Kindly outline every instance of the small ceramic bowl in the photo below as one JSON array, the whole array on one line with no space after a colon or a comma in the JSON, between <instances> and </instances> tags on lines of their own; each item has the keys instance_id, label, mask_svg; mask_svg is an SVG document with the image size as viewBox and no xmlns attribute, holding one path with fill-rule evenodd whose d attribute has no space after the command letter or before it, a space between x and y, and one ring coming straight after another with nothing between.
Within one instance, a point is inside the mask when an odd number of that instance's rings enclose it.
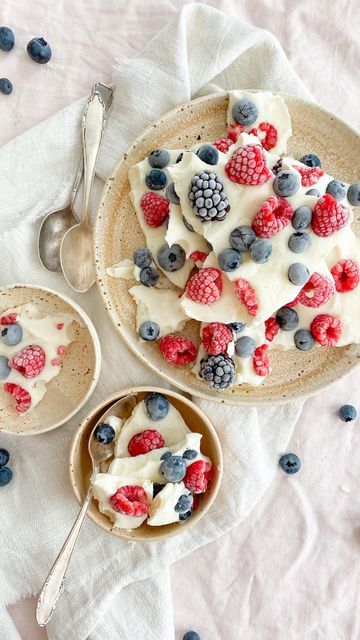
<instances>
[{"instance_id":1,"label":"small ceramic bowl","mask_svg":"<svg viewBox=\"0 0 360 640\"><path fill-rule=\"evenodd\" d=\"M32 302L44 312L57 314L62 312L74 315L78 321L72 323L69 329L72 341L67 348L61 373L49 383L44 397L32 411L21 414L16 413L14 399L3 391L1 384L0 389L0 432L23 436L39 434L52 430L62 425L74 416L81 408L93 393L99 377L101 362L101 350L98 336L92 322L83 310L70 298L44 287L20 284L16 284L0 288L0 314L10 308Z\"/></svg>"},{"instance_id":2,"label":"small ceramic bowl","mask_svg":"<svg viewBox=\"0 0 360 640\"><path fill-rule=\"evenodd\" d=\"M70 474L71 482L77 501L82 504L89 485L92 467L88 451L88 439L95 424L114 402L127 395L134 394L138 403L142 400L151 392L158 392L163 394L181 414L189 429L202 434L201 451L212 460L213 468L213 477L208 491L200 497L199 505L192 517L182 523L175 523L158 527L152 527L144 523L139 528L132 530L125 530L114 527L110 519L99 511L97 501L93 499L88 512L89 518L102 529L119 537L132 540L148 542L167 538L181 533L199 521L210 508L218 492L222 475L222 451L216 431L208 419L199 408L188 399L180 394L163 388L149 387L135 387L125 389L106 399L94 409L80 426L73 441L70 454Z\"/></svg>"}]
</instances>

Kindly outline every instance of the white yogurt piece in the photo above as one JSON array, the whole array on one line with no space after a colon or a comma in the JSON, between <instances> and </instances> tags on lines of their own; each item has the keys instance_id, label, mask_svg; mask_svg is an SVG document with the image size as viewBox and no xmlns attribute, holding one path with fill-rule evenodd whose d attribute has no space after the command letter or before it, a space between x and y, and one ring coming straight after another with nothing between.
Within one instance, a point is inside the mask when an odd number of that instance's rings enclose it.
<instances>
[{"instance_id":1,"label":"white yogurt piece","mask_svg":"<svg viewBox=\"0 0 360 640\"><path fill-rule=\"evenodd\" d=\"M163 483L164 481L159 471L161 463L161 456L169 450L169 447L164 447L133 457L126 457L122 458L116 457L111 463L108 470L109 474L116 476L135 478L146 480L146 479L153 483Z\"/></svg>"},{"instance_id":2,"label":"white yogurt piece","mask_svg":"<svg viewBox=\"0 0 360 640\"><path fill-rule=\"evenodd\" d=\"M109 517L116 527L124 529L134 529L140 527L142 523L146 520L147 515L141 516L131 516L117 512L112 507L109 500L121 486L139 486L143 488L147 494L149 506L151 502L153 494L153 485L149 480L130 477L131 478L117 476L106 473L98 473L92 480L94 494L94 498L98 501L98 507L100 512Z\"/></svg>"},{"instance_id":3,"label":"white yogurt piece","mask_svg":"<svg viewBox=\"0 0 360 640\"><path fill-rule=\"evenodd\" d=\"M179 521L179 513L175 512L175 507L181 495L189 495L190 493L185 487L184 483L168 483L156 496L151 503L149 509L149 516L147 524L151 526L160 526L170 524Z\"/></svg>"},{"instance_id":4,"label":"white yogurt piece","mask_svg":"<svg viewBox=\"0 0 360 640\"><path fill-rule=\"evenodd\" d=\"M182 211L180 206L174 205L171 209L169 216L169 222L165 237L166 242L171 246L173 244L179 244L185 249L186 254L187 259L193 252L198 251L208 254L210 250L207 242L202 236L195 232L190 231L184 224Z\"/></svg>"},{"instance_id":5,"label":"white yogurt piece","mask_svg":"<svg viewBox=\"0 0 360 640\"><path fill-rule=\"evenodd\" d=\"M134 265L133 261L129 259L124 259L118 263L106 269L107 274L112 277L130 280L133 279L140 280L140 272L141 270L138 266Z\"/></svg>"},{"instance_id":6,"label":"white yogurt piece","mask_svg":"<svg viewBox=\"0 0 360 640\"><path fill-rule=\"evenodd\" d=\"M178 295L175 291L163 289L157 289L153 287L146 287L142 285L137 285L130 288L129 292L135 301L137 306L136 323L137 332L142 322L151 320L156 323L160 329L159 337L178 331L183 329L188 319L180 303Z\"/></svg>"}]
</instances>

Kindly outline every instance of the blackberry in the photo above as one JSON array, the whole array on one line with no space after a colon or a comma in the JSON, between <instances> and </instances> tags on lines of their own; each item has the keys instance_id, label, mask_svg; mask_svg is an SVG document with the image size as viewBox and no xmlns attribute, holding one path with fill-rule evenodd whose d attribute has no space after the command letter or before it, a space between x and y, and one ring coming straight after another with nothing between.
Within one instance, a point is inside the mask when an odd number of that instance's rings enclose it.
<instances>
[{"instance_id":1,"label":"blackberry","mask_svg":"<svg viewBox=\"0 0 360 640\"><path fill-rule=\"evenodd\" d=\"M282 159L280 158L272 168L272 172L276 175L281 171L282 171Z\"/></svg>"},{"instance_id":2,"label":"blackberry","mask_svg":"<svg viewBox=\"0 0 360 640\"><path fill-rule=\"evenodd\" d=\"M228 200L224 191L224 187L220 178L214 172L200 172L192 177L189 192L189 196L190 202L195 214L204 222L215 220L221 221L225 219L226 215L230 208Z\"/></svg>"},{"instance_id":3,"label":"blackberry","mask_svg":"<svg viewBox=\"0 0 360 640\"><path fill-rule=\"evenodd\" d=\"M210 387L217 389L223 389L232 385L235 375L235 366L232 358L223 354L216 356L212 356L210 355L201 359L199 375Z\"/></svg>"}]
</instances>

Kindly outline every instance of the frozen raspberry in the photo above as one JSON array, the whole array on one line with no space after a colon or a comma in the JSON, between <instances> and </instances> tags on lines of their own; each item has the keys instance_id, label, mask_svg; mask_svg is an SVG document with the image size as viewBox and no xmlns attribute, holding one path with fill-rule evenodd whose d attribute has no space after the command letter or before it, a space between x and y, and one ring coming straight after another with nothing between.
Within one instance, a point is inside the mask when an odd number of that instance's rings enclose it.
<instances>
[{"instance_id":1,"label":"frozen raspberry","mask_svg":"<svg viewBox=\"0 0 360 640\"><path fill-rule=\"evenodd\" d=\"M64 326L64 323L59 323L56 325L58 330L62 330Z\"/></svg>"},{"instance_id":2,"label":"frozen raspberry","mask_svg":"<svg viewBox=\"0 0 360 640\"><path fill-rule=\"evenodd\" d=\"M185 293L187 297L196 302L204 304L212 304L218 300L221 296L222 290L222 281L221 272L215 268L204 268L190 278L186 284Z\"/></svg>"},{"instance_id":3,"label":"frozen raspberry","mask_svg":"<svg viewBox=\"0 0 360 640\"><path fill-rule=\"evenodd\" d=\"M159 344L161 352L165 360L172 364L179 365L190 363L195 360L197 353L197 349L194 343L189 339L182 336L168 335L162 338Z\"/></svg>"},{"instance_id":4,"label":"frozen raspberry","mask_svg":"<svg viewBox=\"0 0 360 640\"><path fill-rule=\"evenodd\" d=\"M306 307L316 308L327 302L335 292L335 288L332 281L324 275L314 272L299 293L296 300Z\"/></svg>"},{"instance_id":5,"label":"frozen raspberry","mask_svg":"<svg viewBox=\"0 0 360 640\"><path fill-rule=\"evenodd\" d=\"M258 304L256 298L255 292L253 288L247 280L243 278L239 278L235 283L235 292L237 296L240 300L242 304L246 307L249 315L256 317L258 309Z\"/></svg>"},{"instance_id":6,"label":"frozen raspberry","mask_svg":"<svg viewBox=\"0 0 360 640\"><path fill-rule=\"evenodd\" d=\"M222 353L226 354L229 343L233 341L233 336L232 332L225 324L217 322L212 322L203 328L201 336L204 349L211 355L218 355Z\"/></svg>"},{"instance_id":7,"label":"frozen raspberry","mask_svg":"<svg viewBox=\"0 0 360 640\"><path fill-rule=\"evenodd\" d=\"M37 345L29 345L20 351L12 356L8 363L10 367L17 370L22 375L27 378L33 378L39 375L44 368L46 358L45 353L41 347Z\"/></svg>"},{"instance_id":8,"label":"frozen raspberry","mask_svg":"<svg viewBox=\"0 0 360 640\"><path fill-rule=\"evenodd\" d=\"M183 480L186 488L193 493L197 494L202 493L206 491L211 480L212 474L212 466L209 462L202 460L198 460L187 467L185 476Z\"/></svg>"},{"instance_id":9,"label":"frozen raspberry","mask_svg":"<svg viewBox=\"0 0 360 640\"><path fill-rule=\"evenodd\" d=\"M342 329L340 320L332 315L326 314L320 314L314 318L311 324L310 329L313 336L322 346L334 346L338 341L342 334Z\"/></svg>"},{"instance_id":10,"label":"frozen raspberry","mask_svg":"<svg viewBox=\"0 0 360 640\"><path fill-rule=\"evenodd\" d=\"M276 337L279 332L280 328L280 326L274 317L269 317L265 322L265 335L266 339L270 342Z\"/></svg>"},{"instance_id":11,"label":"frozen raspberry","mask_svg":"<svg viewBox=\"0 0 360 640\"><path fill-rule=\"evenodd\" d=\"M216 148L221 152L226 154L233 143L233 140L229 138L222 138L220 139L219 139L213 143Z\"/></svg>"},{"instance_id":12,"label":"frozen raspberry","mask_svg":"<svg viewBox=\"0 0 360 640\"><path fill-rule=\"evenodd\" d=\"M274 235L288 225L292 217L294 212L293 208L285 198L273 196L269 198L260 208L255 215L252 225L254 231L258 237L264 237L268 238Z\"/></svg>"},{"instance_id":13,"label":"frozen raspberry","mask_svg":"<svg viewBox=\"0 0 360 640\"><path fill-rule=\"evenodd\" d=\"M153 429L149 429L144 431L133 436L130 441L128 445L128 451L131 456L135 456L147 453L152 450L162 448L165 442L163 437L157 430Z\"/></svg>"},{"instance_id":14,"label":"frozen raspberry","mask_svg":"<svg viewBox=\"0 0 360 640\"><path fill-rule=\"evenodd\" d=\"M190 253L189 259L195 262L199 262L203 263L206 259L208 255L208 254L205 253L200 251L194 251L191 255Z\"/></svg>"},{"instance_id":15,"label":"frozen raspberry","mask_svg":"<svg viewBox=\"0 0 360 640\"><path fill-rule=\"evenodd\" d=\"M267 122L263 122L259 124L259 129L265 133L265 137L261 141L262 146L268 151L275 147L277 143L278 137L277 129L271 124Z\"/></svg>"},{"instance_id":16,"label":"frozen raspberry","mask_svg":"<svg viewBox=\"0 0 360 640\"><path fill-rule=\"evenodd\" d=\"M326 194L317 200L313 210L313 215L311 225L315 234L322 237L326 237L330 236L335 232L345 226L349 218L349 210L344 207L329 194Z\"/></svg>"},{"instance_id":17,"label":"frozen raspberry","mask_svg":"<svg viewBox=\"0 0 360 640\"><path fill-rule=\"evenodd\" d=\"M245 127L243 125L239 124L231 124L228 129L227 136L227 138L231 140L234 143L236 143L238 139L239 135L240 135L245 131Z\"/></svg>"},{"instance_id":18,"label":"frozen raspberry","mask_svg":"<svg viewBox=\"0 0 360 640\"><path fill-rule=\"evenodd\" d=\"M150 227L155 228L159 227L164 221L168 215L170 208L169 201L158 193L148 192L141 197L140 204L146 222Z\"/></svg>"},{"instance_id":19,"label":"frozen raspberry","mask_svg":"<svg viewBox=\"0 0 360 640\"><path fill-rule=\"evenodd\" d=\"M6 316L2 316L0 319L0 325L11 325L16 324L16 323L18 316L18 315L14 313Z\"/></svg>"},{"instance_id":20,"label":"frozen raspberry","mask_svg":"<svg viewBox=\"0 0 360 640\"><path fill-rule=\"evenodd\" d=\"M226 165L225 170L230 180L239 184L250 185L255 185L262 184L269 180L273 175L266 165L265 159L261 145L250 145L250 144L239 148L235 151Z\"/></svg>"},{"instance_id":21,"label":"frozen raspberry","mask_svg":"<svg viewBox=\"0 0 360 640\"><path fill-rule=\"evenodd\" d=\"M255 349L253 356L253 366L255 371L257 375L262 376L266 376L270 371L269 359L268 354L268 345L264 344Z\"/></svg>"},{"instance_id":22,"label":"frozen raspberry","mask_svg":"<svg viewBox=\"0 0 360 640\"><path fill-rule=\"evenodd\" d=\"M148 497L143 487L137 486L126 485L119 488L114 495L109 498L110 506L117 512L131 516L140 517L148 514Z\"/></svg>"},{"instance_id":23,"label":"frozen raspberry","mask_svg":"<svg viewBox=\"0 0 360 640\"><path fill-rule=\"evenodd\" d=\"M57 354L60 356L64 355L66 351L66 347L64 345L60 345L57 350Z\"/></svg>"},{"instance_id":24,"label":"frozen raspberry","mask_svg":"<svg viewBox=\"0 0 360 640\"><path fill-rule=\"evenodd\" d=\"M331 269L331 273L334 279L336 291L341 292L345 292L353 290L358 286L359 282L359 268L356 262L350 259L345 260L339 260Z\"/></svg>"},{"instance_id":25,"label":"frozen raspberry","mask_svg":"<svg viewBox=\"0 0 360 640\"><path fill-rule=\"evenodd\" d=\"M317 166L313 167L306 167L298 165L294 165L294 168L300 173L301 177L301 182L302 186L306 187L311 186L317 183L319 179L323 176L324 172L322 168Z\"/></svg>"},{"instance_id":26,"label":"frozen raspberry","mask_svg":"<svg viewBox=\"0 0 360 640\"><path fill-rule=\"evenodd\" d=\"M16 404L16 411L19 413L24 413L30 408L31 404L31 397L28 391L25 390L20 386L13 383L5 383L4 388L5 392L9 394L15 398Z\"/></svg>"},{"instance_id":27,"label":"frozen raspberry","mask_svg":"<svg viewBox=\"0 0 360 640\"><path fill-rule=\"evenodd\" d=\"M61 366L62 364L62 362L60 358L55 358L51 360L51 365L55 367Z\"/></svg>"}]
</instances>

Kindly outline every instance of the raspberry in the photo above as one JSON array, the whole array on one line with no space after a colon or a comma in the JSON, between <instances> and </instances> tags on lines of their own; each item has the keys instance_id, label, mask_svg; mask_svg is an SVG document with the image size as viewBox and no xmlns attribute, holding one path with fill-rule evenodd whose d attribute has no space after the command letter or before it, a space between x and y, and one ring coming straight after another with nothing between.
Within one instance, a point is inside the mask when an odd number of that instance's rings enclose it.
<instances>
[{"instance_id":1,"label":"raspberry","mask_svg":"<svg viewBox=\"0 0 360 640\"><path fill-rule=\"evenodd\" d=\"M64 355L66 351L66 347L64 345L60 345L57 350L57 354L60 356Z\"/></svg>"},{"instance_id":2,"label":"raspberry","mask_svg":"<svg viewBox=\"0 0 360 640\"><path fill-rule=\"evenodd\" d=\"M58 330L62 330L64 326L64 323L59 323L56 325Z\"/></svg>"},{"instance_id":3,"label":"raspberry","mask_svg":"<svg viewBox=\"0 0 360 640\"><path fill-rule=\"evenodd\" d=\"M114 495L109 498L110 506L117 512L131 516L140 517L148 514L148 497L143 487L137 486L126 485L119 488Z\"/></svg>"},{"instance_id":4,"label":"raspberry","mask_svg":"<svg viewBox=\"0 0 360 640\"><path fill-rule=\"evenodd\" d=\"M196 302L204 304L212 304L218 300L221 296L222 290L222 281L221 272L215 268L204 268L190 278L186 284L185 293L187 297Z\"/></svg>"},{"instance_id":5,"label":"raspberry","mask_svg":"<svg viewBox=\"0 0 360 640\"><path fill-rule=\"evenodd\" d=\"M252 227L258 237L264 237L268 238L274 235L288 225L292 217L294 212L293 208L285 198L273 196L271 197L263 204L255 215L252 225Z\"/></svg>"},{"instance_id":6,"label":"raspberry","mask_svg":"<svg viewBox=\"0 0 360 640\"><path fill-rule=\"evenodd\" d=\"M345 260L339 260L331 269L331 273L334 279L336 291L341 292L345 292L353 290L358 286L360 277L359 270L357 263L350 259Z\"/></svg>"},{"instance_id":7,"label":"raspberry","mask_svg":"<svg viewBox=\"0 0 360 640\"><path fill-rule=\"evenodd\" d=\"M260 130L265 132L265 137L261 141L262 146L268 151L275 147L277 143L278 137L277 129L271 124L267 122L262 122L259 126Z\"/></svg>"},{"instance_id":8,"label":"raspberry","mask_svg":"<svg viewBox=\"0 0 360 640\"><path fill-rule=\"evenodd\" d=\"M301 182L302 186L306 187L311 186L317 183L320 177L324 175L324 170L320 167L317 166L313 167L307 167L298 165L294 165L294 168L300 173L301 177Z\"/></svg>"},{"instance_id":9,"label":"raspberry","mask_svg":"<svg viewBox=\"0 0 360 640\"><path fill-rule=\"evenodd\" d=\"M37 345L29 345L20 351L12 356L8 363L10 367L17 370L22 375L27 378L33 378L39 375L44 368L46 358L45 353L41 347Z\"/></svg>"},{"instance_id":10,"label":"raspberry","mask_svg":"<svg viewBox=\"0 0 360 640\"><path fill-rule=\"evenodd\" d=\"M161 352L165 360L172 364L179 365L189 363L195 360L197 353L197 349L195 345L191 340L182 336L168 335L162 338L159 344Z\"/></svg>"},{"instance_id":11,"label":"raspberry","mask_svg":"<svg viewBox=\"0 0 360 640\"><path fill-rule=\"evenodd\" d=\"M201 263L205 261L208 255L208 254L205 253L200 251L194 251L191 255L190 253L189 259L195 262L201 262Z\"/></svg>"},{"instance_id":12,"label":"raspberry","mask_svg":"<svg viewBox=\"0 0 360 640\"><path fill-rule=\"evenodd\" d=\"M262 184L269 180L274 175L269 170L266 165L262 147L257 145L246 145L237 149L233 154L224 168L230 180L239 184L250 185L255 185Z\"/></svg>"},{"instance_id":13,"label":"raspberry","mask_svg":"<svg viewBox=\"0 0 360 640\"><path fill-rule=\"evenodd\" d=\"M327 302L331 298L335 291L334 283L324 275L314 272L299 293L296 300L306 307L316 308Z\"/></svg>"},{"instance_id":14,"label":"raspberry","mask_svg":"<svg viewBox=\"0 0 360 640\"><path fill-rule=\"evenodd\" d=\"M141 197L140 204L146 222L150 227L155 228L159 227L164 221L168 215L170 208L169 201L161 195L151 192L147 192Z\"/></svg>"},{"instance_id":15,"label":"raspberry","mask_svg":"<svg viewBox=\"0 0 360 640\"><path fill-rule=\"evenodd\" d=\"M11 325L16 323L18 316L17 314L13 313L6 316L2 316L0 319L0 325Z\"/></svg>"},{"instance_id":16,"label":"raspberry","mask_svg":"<svg viewBox=\"0 0 360 640\"><path fill-rule=\"evenodd\" d=\"M51 365L55 367L63 365L62 364L62 362L60 358L55 358L51 360Z\"/></svg>"},{"instance_id":17,"label":"raspberry","mask_svg":"<svg viewBox=\"0 0 360 640\"><path fill-rule=\"evenodd\" d=\"M253 356L253 366L255 371L257 375L262 376L266 376L270 372L269 359L267 351L268 351L268 345L264 344L255 349Z\"/></svg>"},{"instance_id":18,"label":"raspberry","mask_svg":"<svg viewBox=\"0 0 360 640\"><path fill-rule=\"evenodd\" d=\"M212 322L203 328L201 336L204 349L211 355L218 355L221 353L227 353L228 344L232 342L233 338L232 332L225 324L217 322Z\"/></svg>"},{"instance_id":19,"label":"raspberry","mask_svg":"<svg viewBox=\"0 0 360 640\"><path fill-rule=\"evenodd\" d=\"M230 147L233 143L233 140L229 138L222 138L217 140L213 143L216 148L221 152L223 153L227 153Z\"/></svg>"},{"instance_id":20,"label":"raspberry","mask_svg":"<svg viewBox=\"0 0 360 640\"><path fill-rule=\"evenodd\" d=\"M265 337L270 343L276 337L279 332L280 328L280 326L274 317L269 317L265 322Z\"/></svg>"},{"instance_id":21,"label":"raspberry","mask_svg":"<svg viewBox=\"0 0 360 640\"><path fill-rule=\"evenodd\" d=\"M150 451L161 448L163 447L165 442L163 437L157 430L153 429L149 429L144 431L133 436L130 441L128 445L128 451L131 456L135 456L148 453Z\"/></svg>"},{"instance_id":22,"label":"raspberry","mask_svg":"<svg viewBox=\"0 0 360 640\"><path fill-rule=\"evenodd\" d=\"M240 300L242 304L246 307L249 315L256 317L258 309L258 304L256 298L255 292L253 288L248 281L243 278L239 278L235 283L235 292L237 296Z\"/></svg>"},{"instance_id":23,"label":"raspberry","mask_svg":"<svg viewBox=\"0 0 360 640\"><path fill-rule=\"evenodd\" d=\"M27 411L31 405L31 397L28 391L25 390L20 386L13 383L5 383L4 388L5 392L11 395L15 398L16 404L16 411L19 413L23 413Z\"/></svg>"},{"instance_id":24,"label":"raspberry","mask_svg":"<svg viewBox=\"0 0 360 640\"><path fill-rule=\"evenodd\" d=\"M208 462L204 460L198 460L187 467L186 474L183 480L186 488L193 493L197 494L202 493L206 491L211 480L212 474L212 465Z\"/></svg>"},{"instance_id":25,"label":"raspberry","mask_svg":"<svg viewBox=\"0 0 360 640\"><path fill-rule=\"evenodd\" d=\"M227 136L227 138L231 140L234 143L236 143L238 139L239 135L240 135L244 132L245 128L243 125L239 124L231 124L228 129Z\"/></svg>"},{"instance_id":26,"label":"raspberry","mask_svg":"<svg viewBox=\"0 0 360 640\"><path fill-rule=\"evenodd\" d=\"M311 225L315 234L322 237L327 237L332 235L336 231L345 226L349 218L349 210L344 207L329 194L326 194L317 200L313 210L313 215Z\"/></svg>"},{"instance_id":27,"label":"raspberry","mask_svg":"<svg viewBox=\"0 0 360 640\"><path fill-rule=\"evenodd\" d=\"M320 314L314 318L311 324L310 329L313 336L322 346L334 346L338 341L342 333L341 323L339 319L329 314Z\"/></svg>"}]
</instances>

